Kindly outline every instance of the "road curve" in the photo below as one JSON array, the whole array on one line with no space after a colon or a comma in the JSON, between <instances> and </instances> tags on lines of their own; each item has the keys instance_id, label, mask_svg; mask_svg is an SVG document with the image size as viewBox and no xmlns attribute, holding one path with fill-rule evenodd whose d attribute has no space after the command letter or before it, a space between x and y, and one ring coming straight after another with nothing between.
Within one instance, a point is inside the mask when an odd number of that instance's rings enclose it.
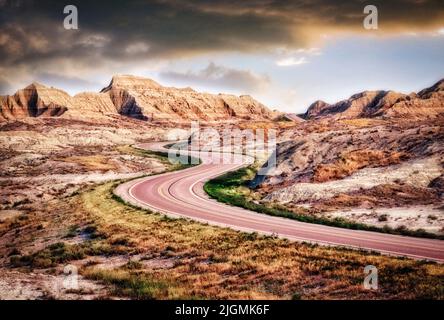
<instances>
[{"instance_id":1,"label":"road curve","mask_svg":"<svg viewBox=\"0 0 444 320\"><path fill-rule=\"evenodd\" d=\"M208 197L203 189L205 181L248 164L248 157L243 163L224 164L214 163L222 154L214 152L201 157L202 164L184 170L146 177L130 181L118 186L114 192L128 202L137 206L160 212L173 217L184 217L218 226L228 227L242 231L273 235L296 241L302 241L327 245L343 246L375 251L385 254L421 259L433 260L442 263L444 262L444 241L440 240L400 236L381 233L340 228L301 222L285 218L275 217L220 203ZM158 142L138 145L138 147L155 151L166 151L163 146L166 142ZM196 157L196 153L191 152Z\"/></svg>"}]
</instances>

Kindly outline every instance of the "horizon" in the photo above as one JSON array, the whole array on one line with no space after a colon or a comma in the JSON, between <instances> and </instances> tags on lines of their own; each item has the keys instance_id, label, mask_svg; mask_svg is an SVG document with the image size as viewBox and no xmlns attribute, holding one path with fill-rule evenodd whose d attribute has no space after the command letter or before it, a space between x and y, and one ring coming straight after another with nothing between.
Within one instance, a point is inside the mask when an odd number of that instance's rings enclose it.
<instances>
[{"instance_id":1,"label":"horizon","mask_svg":"<svg viewBox=\"0 0 444 320\"><path fill-rule=\"evenodd\" d=\"M0 0L0 57L0 94L10 94L35 80L62 89L72 95L84 91L98 91L113 74L130 74L152 79L166 86L179 87L191 87L201 92L249 95L271 108L291 113L301 113L316 100L334 103L366 90L391 90L405 93L416 92L442 79L444 66L444 2L434 0L420 1L398 0L394 2L372 1L377 9L377 25L370 29L365 26L365 3L358 1L332 3L324 0L311 3L296 1L285 2L258 0L251 4L231 2L215 1L210 5L201 1L129 1L122 5L117 2L96 1L92 3L84 1L72 1L78 12L78 28L68 29L64 24L68 14L63 12L65 4L50 0L20 2Z\"/></svg>"},{"instance_id":2,"label":"horizon","mask_svg":"<svg viewBox=\"0 0 444 320\"><path fill-rule=\"evenodd\" d=\"M156 79L140 76L128 74L116 74L111 77L107 85L103 85L100 89L92 91L90 90L83 90L74 92L70 92L64 88L51 85L44 83L40 81L33 81L29 84L21 88L17 88L14 92L12 92L5 95L14 95L18 91L27 87L33 84L37 84L42 85L46 87L61 90L73 97L79 94L90 92L99 93L108 86L110 85L114 77L123 76L134 77L141 78L154 81L163 87L170 88L181 89L190 88L198 92L203 93L207 93L216 95L221 94L232 94L228 92L222 92L200 91L190 86L186 86L178 87L164 85L162 82ZM353 93L348 96L333 102L327 101L321 98L315 100L308 105L307 105L305 110L301 112L290 112L282 110L271 105L268 105L254 96L249 94L234 94L232 95L239 96L250 96L254 99L263 104L271 110L274 110L285 113L289 113L302 114L306 112L312 103L319 101L325 102L329 104L334 104L343 100L345 100L356 94L358 94L367 91L391 91L399 93L404 94L416 93L424 89L431 87L440 82L444 80L444 75L443 77L432 83L431 84L413 91L401 91L390 89L381 89L365 90Z\"/></svg>"}]
</instances>

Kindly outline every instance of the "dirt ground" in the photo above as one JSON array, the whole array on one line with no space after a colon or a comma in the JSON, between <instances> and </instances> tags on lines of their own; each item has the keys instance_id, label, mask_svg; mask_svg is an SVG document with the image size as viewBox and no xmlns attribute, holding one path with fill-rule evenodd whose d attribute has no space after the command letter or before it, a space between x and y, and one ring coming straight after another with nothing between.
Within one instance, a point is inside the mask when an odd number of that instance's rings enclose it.
<instances>
[{"instance_id":1,"label":"dirt ground","mask_svg":"<svg viewBox=\"0 0 444 320\"><path fill-rule=\"evenodd\" d=\"M437 264L389 257L358 251L299 244L277 239L212 227L181 219L174 220L128 206L111 195L117 181L171 169L171 165L161 157L132 148L131 144L160 138L167 129L149 124L140 125L131 120L122 124L107 123L96 126L75 121L47 119L32 120L10 124L0 128L1 153L0 162L0 299L161 299L184 298L207 299L328 299L397 298L402 299L425 298L442 299L444 295L441 280L444 273L442 266ZM377 265L381 276L381 289L375 293L362 288L363 268L368 264ZM373 223L376 216L383 215L382 211L367 219L367 210L355 211L353 207L347 207L347 215ZM432 226L440 225L442 220L435 208L424 209ZM402 223L395 219L402 216L394 208L385 223ZM77 275L75 285L69 282L74 271ZM324 214L336 215L334 210L327 210Z\"/></svg>"}]
</instances>

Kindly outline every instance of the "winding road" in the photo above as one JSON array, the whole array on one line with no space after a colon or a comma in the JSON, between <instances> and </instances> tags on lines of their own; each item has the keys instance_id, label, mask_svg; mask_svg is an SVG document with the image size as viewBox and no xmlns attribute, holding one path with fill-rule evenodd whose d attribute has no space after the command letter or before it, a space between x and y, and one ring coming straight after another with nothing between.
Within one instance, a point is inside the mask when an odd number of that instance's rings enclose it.
<instances>
[{"instance_id":1,"label":"winding road","mask_svg":"<svg viewBox=\"0 0 444 320\"><path fill-rule=\"evenodd\" d=\"M341 246L376 251L384 254L444 262L444 241L431 239L400 236L381 233L340 228L301 222L285 218L275 217L220 203L208 197L203 188L204 183L208 180L229 171L248 165L252 161L247 156L242 163L219 164L217 162L223 154L218 152L199 154L202 164L178 171L136 179L119 185L114 192L128 202L137 206L166 214L173 217L183 217L218 226L227 227L237 230L249 232L257 232L261 234L275 235L295 241L301 241L326 245ZM168 151L164 148L165 142L158 142L138 145L137 147L154 151ZM191 155L198 156L196 152L191 151Z\"/></svg>"}]
</instances>

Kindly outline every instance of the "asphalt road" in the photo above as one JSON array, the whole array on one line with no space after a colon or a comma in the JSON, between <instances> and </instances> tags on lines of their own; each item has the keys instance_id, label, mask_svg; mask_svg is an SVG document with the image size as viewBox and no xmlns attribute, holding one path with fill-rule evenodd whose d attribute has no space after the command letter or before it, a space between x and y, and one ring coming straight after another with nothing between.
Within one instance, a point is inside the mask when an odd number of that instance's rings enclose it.
<instances>
[{"instance_id":1,"label":"asphalt road","mask_svg":"<svg viewBox=\"0 0 444 320\"><path fill-rule=\"evenodd\" d=\"M248 164L251 159L247 159L241 163L220 164L215 162L223 155L219 153L209 153L201 157L202 164L187 169L134 180L120 185L116 188L115 193L134 205L166 214L175 217L183 217L219 226L228 227L242 231L273 235L286 238L290 240L363 249L379 252L385 254L444 262L444 241L438 240L392 235L375 232L361 231L300 222L291 219L275 217L220 203L208 197L203 189L205 181ZM166 142L158 142L139 145L138 147L156 151L165 151L163 146Z\"/></svg>"}]
</instances>

